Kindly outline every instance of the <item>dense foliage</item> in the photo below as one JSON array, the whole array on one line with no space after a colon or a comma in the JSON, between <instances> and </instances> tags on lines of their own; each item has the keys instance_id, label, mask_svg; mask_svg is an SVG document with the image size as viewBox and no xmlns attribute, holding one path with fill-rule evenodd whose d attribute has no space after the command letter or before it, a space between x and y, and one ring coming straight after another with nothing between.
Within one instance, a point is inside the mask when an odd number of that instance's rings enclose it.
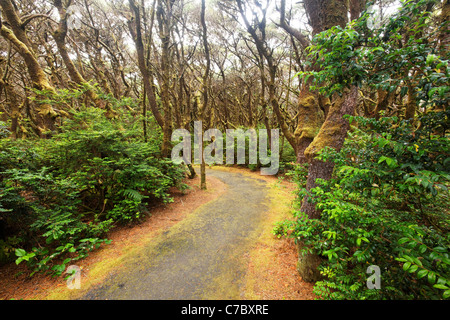
<instances>
[{"instance_id":1,"label":"dense foliage","mask_svg":"<svg viewBox=\"0 0 450 320\"><path fill-rule=\"evenodd\" d=\"M300 178L301 167L292 173L299 186L298 208L304 199L315 202L321 213L320 219L309 219L298 209L295 222L281 222L273 232L277 234L289 234L305 246L301 249L323 258L320 268L323 279L315 284L315 293L323 299L441 299L450 297L450 222L448 209L449 199L449 186L450 146L448 134L450 113L448 109L449 87L448 51L444 56L435 43L429 41L432 13L422 10L433 1L404 2L399 13L374 30L367 27L368 14L343 28L335 27L316 36L310 52L323 67L322 71L302 74L306 77L314 76L317 90L331 95L343 92L347 87L358 85L362 91L381 90L395 94L398 103L406 106L406 113L393 111L396 116L382 117L384 110L374 117L346 116L352 127L341 151L325 147L319 158L324 161L333 161L335 165L332 179L319 181L319 186L306 192L304 179ZM372 265L379 266L381 274L381 289L369 289L366 284L368 267ZM414 108L408 117L408 107Z\"/></svg>"},{"instance_id":2,"label":"dense foliage","mask_svg":"<svg viewBox=\"0 0 450 320\"><path fill-rule=\"evenodd\" d=\"M147 142L143 141L140 123L129 110L120 107L133 102L129 100L109 101L117 114L114 118L108 120L103 109L82 107L72 112L70 119L66 119L52 139L22 140L0 139L0 212L2 224L2 240L0 244L0 254L3 262L16 258L16 263L26 261L34 271L50 270L57 274L63 273L68 262L85 257L87 252L108 241L104 236L116 224L134 221L149 213L148 205L155 201L171 201L169 190L172 186L183 188L184 173L182 168L159 156L160 135L157 130L153 130L154 136Z\"/></svg>"},{"instance_id":3,"label":"dense foliage","mask_svg":"<svg viewBox=\"0 0 450 320\"><path fill-rule=\"evenodd\" d=\"M441 132L448 121L449 113L440 113L422 117L423 128L415 131L410 124L394 118L384 118L377 120L362 118L350 118L359 125L351 134L344 148L338 153L331 149L322 153L321 158L336 162L335 177L331 180L321 182L320 186L310 191L322 212L321 220L306 219L299 211L291 233L295 238L303 241L308 249L324 257L321 269L325 279L316 283L315 292L323 298L338 299L361 299L376 298L407 299L420 298L425 299L448 298L450 294L450 279L449 238L450 222L448 211L448 188L450 177L447 170L450 144L448 138L434 132ZM381 267L381 290L371 290L366 287L367 268L370 264Z\"/></svg>"}]
</instances>

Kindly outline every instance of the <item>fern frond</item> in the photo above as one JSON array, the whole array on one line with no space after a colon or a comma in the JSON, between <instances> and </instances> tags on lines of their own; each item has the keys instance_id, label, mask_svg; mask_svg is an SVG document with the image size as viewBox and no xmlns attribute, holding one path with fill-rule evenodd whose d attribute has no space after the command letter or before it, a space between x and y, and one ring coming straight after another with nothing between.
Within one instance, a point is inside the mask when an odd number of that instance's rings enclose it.
<instances>
[{"instance_id":1,"label":"fern frond","mask_svg":"<svg viewBox=\"0 0 450 320\"><path fill-rule=\"evenodd\" d=\"M137 201L141 201L145 198L144 197L140 192L133 189L126 189L122 191L123 195L130 199Z\"/></svg>"}]
</instances>

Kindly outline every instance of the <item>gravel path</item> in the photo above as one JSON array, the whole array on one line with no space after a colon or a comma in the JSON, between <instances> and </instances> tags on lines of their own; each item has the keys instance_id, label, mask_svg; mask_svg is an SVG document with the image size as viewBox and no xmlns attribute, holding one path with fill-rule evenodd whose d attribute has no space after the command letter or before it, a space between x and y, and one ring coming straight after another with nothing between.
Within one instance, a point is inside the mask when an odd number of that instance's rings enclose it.
<instances>
[{"instance_id":1,"label":"gravel path","mask_svg":"<svg viewBox=\"0 0 450 320\"><path fill-rule=\"evenodd\" d=\"M149 300L220 299L242 299L242 286L247 264L247 253L260 233L260 223L268 209L266 204L268 189L264 180L252 178L247 175L214 169L207 169L207 175L221 179L229 188L221 197L200 207L186 218L154 240L137 256L127 262L124 269L111 276L100 286L86 293L81 299L123 299L136 300L145 299Z\"/></svg>"}]
</instances>

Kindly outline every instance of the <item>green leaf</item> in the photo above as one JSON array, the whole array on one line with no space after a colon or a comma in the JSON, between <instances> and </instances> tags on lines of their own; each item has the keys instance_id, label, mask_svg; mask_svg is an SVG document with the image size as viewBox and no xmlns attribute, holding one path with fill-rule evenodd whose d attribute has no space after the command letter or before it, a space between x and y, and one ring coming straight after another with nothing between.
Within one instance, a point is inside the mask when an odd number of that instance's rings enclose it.
<instances>
[{"instance_id":1,"label":"green leaf","mask_svg":"<svg viewBox=\"0 0 450 320\"><path fill-rule=\"evenodd\" d=\"M438 246L438 247L433 248L434 251L441 253L443 253L447 252L447 249L443 247Z\"/></svg>"},{"instance_id":2,"label":"green leaf","mask_svg":"<svg viewBox=\"0 0 450 320\"><path fill-rule=\"evenodd\" d=\"M417 276L419 279L422 278L427 275L428 271L429 270L423 269L421 269L417 274Z\"/></svg>"},{"instance_id":3,"label":"green leaf","mask_svg":"<svg viewBox=\"0 0 450 320\"><path fill-rule=\"evenodd\" d=\"M450 265L450 259L446 257L442 256L441 258L440 256L441 261L445 263L446 264Z\"/></svg>"},{"instance_id":4,"label":"green leaf","mask_svg":"<svg viewBox=\"0 0 450 320\"><path fill-rule=\"evenodd\" d=\"M52 267L52 270L56 272L58 274L62 274L60 273L64 272L65 268L66 268L65 264L60 264L62 265L56 265Z\"/></svg>"},{"instance_id":5,"label":"green leaf","mask_svg":"<svg viewBox=\"0 0 450 320\"><path fill-rule=\"evenodd\" d=\"M450 289L448 286L441 284L434 284L433 287L439 289L444 289L442 290Z\"/></svg>"},{"instance_id":6,"label":"green leaf","mask_svg":"<svg viewBox=\"0 0 450 320\"><path fill-rule=\"evenodd\" d=\"M426 64L429 65L435 61L436 57L435 55L431 54L429 54L426 59Z\"/></svg>"},{"instance_id":7,"label":"green leaf","mask_svg":"<svg viewBox=\"0 0 450 320\"><path fill-rule=\"evenodd\" d=\"M398 164L396 159L390 158L385 156L381 156L378 161L378 164L383 163L381 162L385 161L387 165L391 168L395 168L398 167Z\"/></svg>"},{"instance_id":8,"label":"green leaf","mask_svg":"<svg viewBox=\"0 0 450 320\"><path fill-rule=\"evenodd\" d=\"M407 263L403 264L403 270L406 271L410 268L411 264L411 262L405 262Z\"/></svg>"},{"instance_id":9,"label":"green leaf","mask_svg":"<svg viewBox=\"0 0 450 320\"><path fill-rule=\"evenodd\" d=\"M416 265L411 265L411 266L408 270L409 273L411 273L415 272L418 268L418 266Z\"/></svg>"},{"instance_id":10,"label":"green leaf","mask_svg":"<svg viewBox=\"0 0 450 320\"><path fill-rule=\"evenodd\" d=\"M387 157L386 162L390 168L394 168L398 167L397 160L392 158L388 158Z\"/></svg>"},{"instance_id":11,"label":"green leaf","mask_svg":"<svg viewBox=\"0 0 450 320\"><path fill-rule=\"evenodd\" d=\"M379 164L387 159L387 157L385 156L381 156L378 161L378 165Z\"/></svg>"},{"instance_id":12,"label":"green leaf","mask_svg":"<svg viewBox=\"0 0 450 320\"><path fill-rule=\"evenodd\" d=\"M371 50L373 52L380 51L384 52L384 49L381 47L376 47Z\"/></svg>"},{"instance_id":13,"label":"green leaf","mask_svg":"<svg viewBox=\"0 0 450 320\"><path fill-rule=\"evenodd\" d=\"M26 255L26 251L23 249L18 248L18 249L15 250L15 254L17 257L21 257L25 255Z\"/></svg>"},{"instance_id":14,"label":"green leaf","mask_svg":"<svg viewBox=\"0 0 450 320\"><path fill-rule=\"evenodd\" d=\"M423 254L426 250L427 249L426 245L422 244L419 248L419 252Z\"/></svg>"},{"instance_id":15,"label":"green leaf","mask_svg":"<svg viewBox=\"0 0 450 320\"><path fill-rule=\"evenodd\" d=\"M422 263L418 258L414 257L412 258L415 264L422 267L424 265Z\"/></svg>"},{"instance_id":16,"label":"green leaf","mask_svg":"<svg viewBox=\"0 0 450 320\"><path fill-rule=\"evenodd\" d=\"M434 284L436 281L436 274L434 272L430 271L428 274L428 281L430 284Z\"/></svg>"},{"instance_id":17,"label":"green leaf","mask_svg":"<svg viewBox=\"0 0 450 320\"><path fill-rule=\"evenodd\" d=\"M435 87L428 91L428 97L431 98L438 89L439 88Z\"/></svg>"},{"instance_id":18,"label":"green leaf","mask_svg":"<svg viewBox=\"0 0 450 320\"><path fill-rule=\"evenodd\" d=\"M443 298L446 299L450 297L450 290L446 290L443 295Z\"/></svg>"}]
</instances>

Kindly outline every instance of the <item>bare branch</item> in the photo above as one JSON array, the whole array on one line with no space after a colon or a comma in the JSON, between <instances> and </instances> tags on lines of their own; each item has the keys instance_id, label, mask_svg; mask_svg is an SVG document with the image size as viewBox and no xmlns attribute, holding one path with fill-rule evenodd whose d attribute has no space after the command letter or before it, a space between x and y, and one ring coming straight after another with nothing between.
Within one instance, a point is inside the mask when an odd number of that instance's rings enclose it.
<instances>
[{"instance_id":1,"label":"bare branch","mask_svg":"<svg viewBox=\"0 0 450 320\"><path fill-rule=\"evenodd\" d=\"M280 23L278 24L277 25L284 29L284 30L297 39L300 43L303 49L304 49L310 45L310 43L309 39L298 30L297 30L293 28L288 24L287 24L285 16L285 10L286 2L285 0L281 0L280 15Z\"/></svg>"},{"instance_id":2,"label":"bare branch","mask_svg":"<svg viewBox=\"0 0 450 320\"><path fill-rule=\"evenodd\" d=\"M20 27L25 28L33 19L42 18L49 20L55 23L57 23L50 15L46 14L31 14L29 15L23 16L21 19L22 22Z\"/></svg>"}]
</instances>

